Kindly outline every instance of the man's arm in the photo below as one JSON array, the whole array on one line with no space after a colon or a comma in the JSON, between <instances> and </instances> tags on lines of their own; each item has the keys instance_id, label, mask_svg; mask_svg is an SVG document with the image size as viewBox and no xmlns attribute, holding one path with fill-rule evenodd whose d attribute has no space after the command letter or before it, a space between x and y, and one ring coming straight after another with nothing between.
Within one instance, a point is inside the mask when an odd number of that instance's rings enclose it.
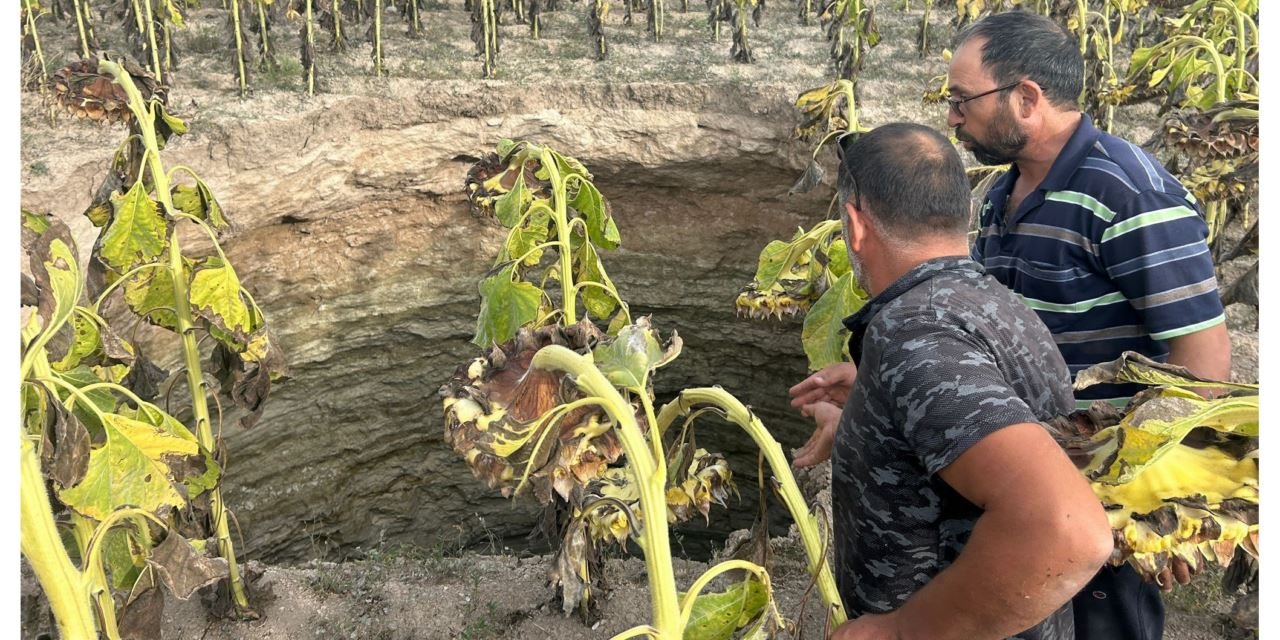
<instances>
[{"instance_id":1,"label":"man's arm","mask_svg":"<svg viewBox=\"0 0 1280 640\"><path fill-rule=\"evenodd\" d=\"M1152 339L1166 341L1170 349L1168 361L1185 367L1200 376L1216 379L1229 379L1231 354L1229 341L1211 253L1206 242L1208 229L1197 205L1174 194L1146 190L1131 197L1116 211L1110 224L1098 239L1097 250L1109 276L1137 312Z\"/></svg>"},{"instance_id":2,"label":"man's arm","mask_svg":"<svg viewBox=\"0 0 1280 640\"><path fill-rule=\"evenodd\" d=\"M1185 367L1193 373L1203 378L1218 380L1230 380L1231 372L1231 344L1226 324L1222 323L1206 329L1167 340L1170 350L1168 363Z\"/></svg>"},{"instance_id":3,"label":"man's arm","mask_svg":"<svg viewBox=\"0 0 1280 640\"><path fill-rule=\"evenodd\" d=\"M1109 557L1113 547L1111 529L1102 506L1078 470L1040 423L1023 423L1010 426L988 435L939 472L941 479L984 511L959 557L892 614L901 640L1005 638L1036 625L1079 592Z\"/></svg>"},{"instance_id":4,"label":"man's arm","mask_svg":"<svg viewBox=\"0 0 1280 640\"><path fill-rule=\"evenodd\" d=\"M893 402L892 419L926 471L983 510L958 558L889 614L863 616L841 627L834 638L887 640L1005 638L1038 624L1074 596L1110 556L1113 548L1111 529L1103 508L1087 482L1012 385L987 342L963 329L923 317L905 321L885 340L876 372L861 371L859 375L874 375ZM1035 384L1059 384L1056 405L1069 405L1066 367L1060 361L1049 376ZM1048 341L1047 334L1023 336Z\"/></svg>"}]
</instances>

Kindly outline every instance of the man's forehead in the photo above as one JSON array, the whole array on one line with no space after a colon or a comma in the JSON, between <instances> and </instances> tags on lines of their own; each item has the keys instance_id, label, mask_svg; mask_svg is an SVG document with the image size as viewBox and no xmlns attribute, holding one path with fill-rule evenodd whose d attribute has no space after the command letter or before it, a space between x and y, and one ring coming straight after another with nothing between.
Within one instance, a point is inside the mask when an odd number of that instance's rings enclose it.
<instances>
[{"instance_id":1,"label":"man's forehead","mask_svg":"<svg viewBox=\"0 0 1280 640\"><path fill-rule=\"evenodd\" d=\"M948 80L950 89L970 89L986 84L989 75L982 65L982 50L985 40L975 38L964 43L956 50L949 65Z\"/></svg>"}]
</instances>

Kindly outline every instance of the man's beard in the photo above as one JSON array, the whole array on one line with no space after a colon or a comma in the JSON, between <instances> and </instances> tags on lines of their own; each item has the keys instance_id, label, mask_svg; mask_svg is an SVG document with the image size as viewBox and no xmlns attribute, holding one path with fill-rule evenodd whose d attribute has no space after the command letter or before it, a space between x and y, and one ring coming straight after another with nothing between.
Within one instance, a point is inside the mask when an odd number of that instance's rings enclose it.
<instances>
[{"instance_id":1,"label":"man's beard","mask_svg":"<svg viewBox=\"0 0 1280 640\"><path fill-rule=\"evenodd\" d=\"M865 293L869 293L869 291L862 263L852 249L847 249L850 264L850 268L854 278L860 290Z\"/></svg>"},{"instance_id":2,"label":"man's beard","mask_svg":"<svg viewBox=\"0 0 1280 640\"><path fill-rule=\"evenodd\" d=\"M869 293L865 273L862 262L851 247L851 237L849 231L849 220L847 210L842 217L843 237L851 271L858 287L865 293Z\"/></svg>"},{"instance_id":3,"label":"man's beard","mask_svg":"<svg viewBox=\"0 0 1280 640\"><path fill-rule=\"evenodd\" d=\"M1000 165L1013 163L1028 141L1027 133L1020 128L1014 119L1010 108L1005 104L994 119L988 142L980 143L960 128L956 128L957 139L970 145L972 154L983 165Z\"/></svg>"}]
</instances>

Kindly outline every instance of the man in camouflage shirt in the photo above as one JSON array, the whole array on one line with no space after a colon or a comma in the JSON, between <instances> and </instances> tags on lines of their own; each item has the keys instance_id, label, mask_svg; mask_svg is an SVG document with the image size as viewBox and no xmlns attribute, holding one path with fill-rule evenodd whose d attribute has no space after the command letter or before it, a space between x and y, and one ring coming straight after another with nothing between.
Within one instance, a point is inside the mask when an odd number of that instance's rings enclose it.
<instances>
[{"instance_id":1,"label":"man in camouflage shirt","mask_svg":"<svg viewBox=\"0 0 1280 640\"><path fill-rule=\"evenodd\" d=\"M1070 640L1074 634L1069 601L1107 559L1112 548L1111 531L1100 504L1080 473L1040 423L1074 408L1067 367L1039 317L967 256L968 183L959 156L943 136L923 126L891 123L865 134L843 149L840 179L845 239L859 284L874 297L847 321L857 376L845 397L796 393L819 429L797 456L797 466L832 458L832 501L838 586L852 620L835 631L834 639L989 639Z\"/></svg>"}]
</instances>

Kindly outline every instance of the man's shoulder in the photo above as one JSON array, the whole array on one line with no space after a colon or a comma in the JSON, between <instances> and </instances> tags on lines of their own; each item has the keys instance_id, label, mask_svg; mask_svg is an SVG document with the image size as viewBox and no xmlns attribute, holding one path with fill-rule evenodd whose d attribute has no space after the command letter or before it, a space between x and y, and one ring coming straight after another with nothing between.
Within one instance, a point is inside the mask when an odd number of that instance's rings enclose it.
<instances>
[{"instance_id":1,"label":"man's shoulder","mask_svg":"<svg viewBox=\"0 0 1280 640\"><path fill-rule=\"evenodd\" d=\"M868 336L874 336L882 350L893 345L900 345L900 338L907 335L915 336L930 335L939 337L960 336L968 340L987 340L1000 326L1009 325L1032 326L1040 324L1038 319L1012 292L993 277L984 273L969 273L961 275L936 278L920 285L898 297L873 318L868 329Z\"/></svg>"},{"instance_id":2,"label":"man's shoulder","mask_svg":"<svg viewBox=\"0 0 1280 640\"><path fill-rule=\"evenodd\" d=\"M978 270L949 274L931 279L904 293L884 308L875 320L898 322L909 320L946 325L964 324L958 318L972 315L979 316L993 315L1000 311L1019 308L1023 306L1013 293L990 274Z\"/></svg>"},{"instance_id":3,"label":"man's shoulder","mask_svg":"<svg viewBox=\"0 0 1280 640\"><path fill-rule=\"evenodd\" d=\"M1116 210L1126 206L1142 194L1157 193L1184 199L1188 198L1188 192L1182 185L1156 158L1136 144L1106 132L1101 133L1090 150L1077 167L1064 191L1084 194L1101 204Z\"/></svg>"}]
</instances>

